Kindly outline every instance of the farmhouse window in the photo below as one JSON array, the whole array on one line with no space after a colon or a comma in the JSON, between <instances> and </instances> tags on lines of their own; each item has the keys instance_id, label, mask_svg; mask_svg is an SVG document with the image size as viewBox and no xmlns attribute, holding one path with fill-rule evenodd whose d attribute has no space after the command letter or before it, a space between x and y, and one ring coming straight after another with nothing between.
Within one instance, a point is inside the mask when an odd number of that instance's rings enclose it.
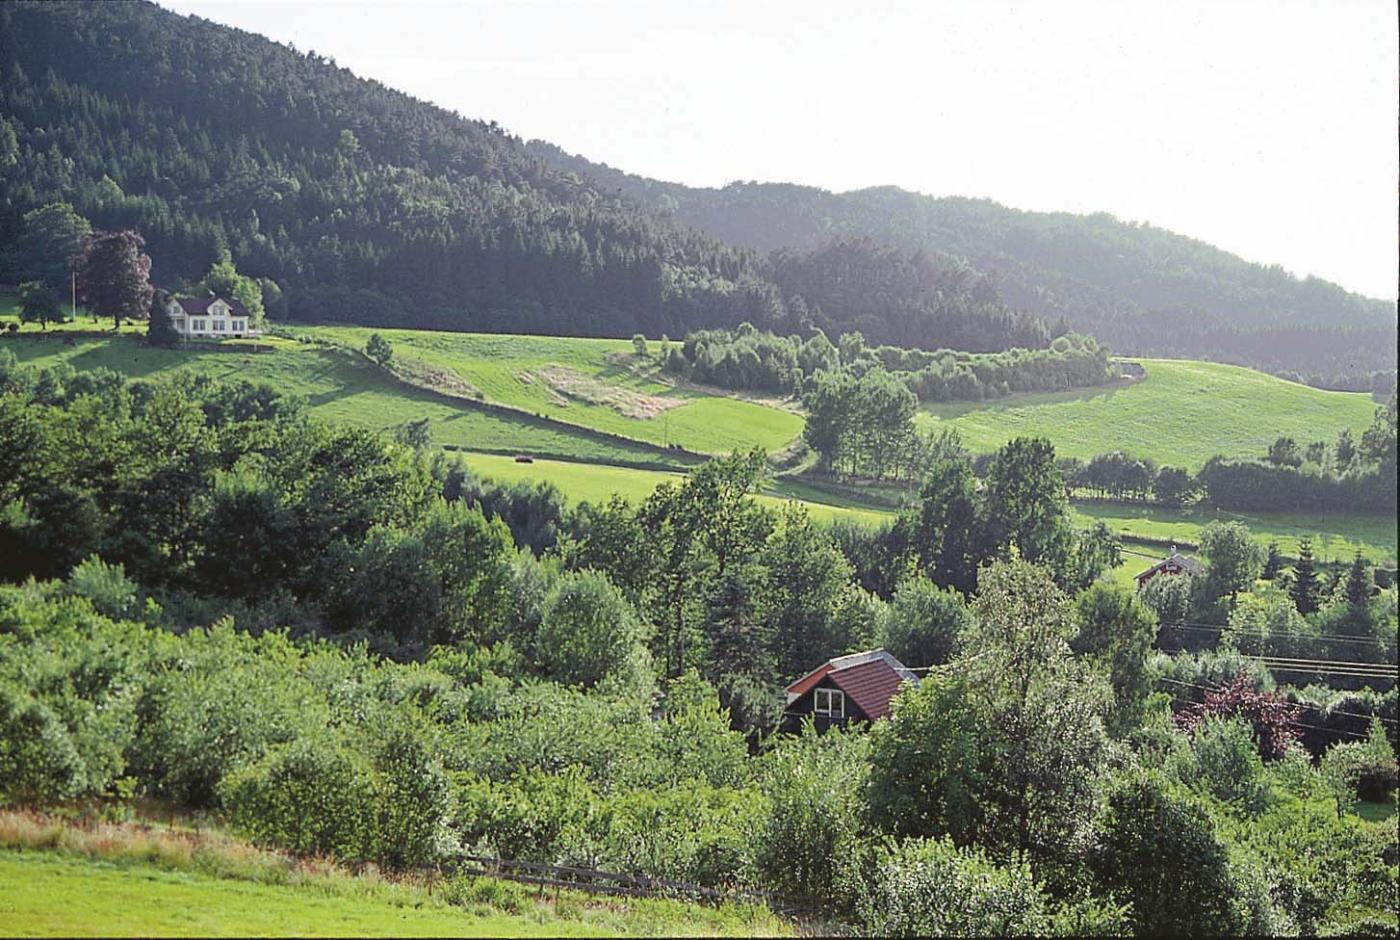
<instances>
[{"instance_id":1,"label":"farmhouse window","mask_svg":"<svg viewBox=\"0 0 1400 940\"><path fill-rule=\"evenodd\" d=\"M205 321L201 319L192 321L192 329L199 331L203 331L205 328Z\"/></svg>"},{"instance_id":2,"label":"farmhouse window","mask_svg":"<svg viewBox=\"0 0 1400 940\"><path fill-rule=\"evenodd\" d=\"M214 321L214 330L217 332L223 332L225 329L225 321L217 319Z\"/></svg>"},{"instance_id":3,"label":"farmhouse window","mask_svg":"<svg viewBox=\"0 0 1400 940\"><path fill-rule=\"evenodd\" d=\"M814 695L814 713L821 716L837 718L844 718L844 706L845 696L843 691L828 689L816 689Z\"/></svg>"}]
</instances>

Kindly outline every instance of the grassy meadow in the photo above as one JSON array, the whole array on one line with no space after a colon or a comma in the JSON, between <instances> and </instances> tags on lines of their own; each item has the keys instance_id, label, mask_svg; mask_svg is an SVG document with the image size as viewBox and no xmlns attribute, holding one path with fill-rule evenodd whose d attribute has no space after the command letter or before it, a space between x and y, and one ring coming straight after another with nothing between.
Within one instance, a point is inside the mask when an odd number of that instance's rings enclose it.
<instances>
[{"instance_id":1,"label":"grassy meadow","mask_svg":"<svg viewBox=\"0 0 1400 940\"><path fill-rule=\"evenodd\" d=\"M207 825L197 828L152 822L83 824L8 810L0 812L0 936L667 936L769 936L793 933L793 927L761 906L727 903L716 906L669 899L604 899L573 890L540 892L520 884L482 876L454 880L418 875L387 877L371 869L357 875L324 859L299 859L260 849Z\"/></svg>"},{"instance_id":2,"label":"grassy meadow","mask_svg":"<svg viewBox=\"0 0 1400 940\"><path fill-rule=\"evenodd\" d=\"M465 394L478 394L483 400L658 446L677 444L696 453L719 454L758 444L770 452L780 451L802 432L802 417L789 411L759 403L682 388L658 380L655 359L638 359L629 340L572 338L317 326L292 328L287 332L360 349L375 331L392 344L396 361L420 363L447 376ZM652 342L651 351L654 355L660 344Z\"/></svg>"},{"instance_id":3,"label":"grassy meadow","mask_svg":"<svg viewBox=\"0 0 1400 940\"><path fill-rule=\"evenodd\" d=\"M1135 383L1060 392L1017 395L990 402L933 404L922 407L919 420L925 429L957 428L965 445L977 452L992 451L1018 435L1048 436L1060 456L1087 458L1116 450L1195 472L1213 455L1240 458L1261 457L1279 436L1291 436L1302 444L1317 440L1334 442L1341 429L1349 428L1357 439L1373 419L1376 404L1367 394L1317 390L1242 367L1186 360L1143 359L1147 377Z\"/></svg>"},{"instance_id":4,"label":"grassy meadow","mask_svg":"<svg viewBox=\"0 0 1400 940\"><path fill-rule=\"evenodd\" d=\"M42 366L64 362L79 370L103 367L140 378L187 370L213 377L262 381L304 397L315 415L334 422L386 432L426 417L433 444L463 453L476 473L503 482L533 480L553 482L569 502L602 502L615 493L638 503L662 482L677 481L696 458L660 447L668 439L697 452L720 452L757 443L777 451L800 433L802 418L778 407L677 388L656 381L655 369L637 361L630 341L384 330L402 367L413 377L440 386L450 372L450 397L403 382L368 363L357 351L373 330L347 327L296 327L289 334L320 343L273 336L262 342L271 352L155 349L130 336L64 335L92 322L82 318L55 337L0 339L21 360ZM1170 360L1145 360L1149 378L1131 386L1100 390L1021 396L999 402L928 407L923 421L952 424L974 450L990 449L1019 433L1047 434L1062 453L1083 456L1118 448L1193 468L1217 450L1239 456L1263 451L1278 434L1291 433L1300 441L1333 436L1343 425L1358 433L1369 424L1375 406L1366 395L1318 391L1238 367ZM1286 556L1295 554L1299 536L1312 535L1319 558L1346 561L1358 548L1373 561L1394 563L1397 552L1396 520L1386 516L1288 513L1235 514L1093 502L1075 502L1076 525L1105 521L1138 551L1161 554L1166 543L1196 544L1202 528L1214 519L1237 519L1248 524L1261 545L1276 538ZM819 520L842 518L874 523L891 518L892 510L855 492L843 496L789 477L776 477L759 498L770 506L797 499ZM567 396L539 377L554 367L595 383L572 392L596 397L597 403ZM626 416L645 414L657 398L674 404L648 417ZM518 452L532 455L533 463L516 463ZM509 410L473 403L473 397ZM1136 557L1123 568L1140 569Z\"/></svg>"},{"instance_id":5,"label":"grassy meadow","mask_svg":"<svg viewBox=\"0 0 1400 940\"><path fill-rule=\"evenodd\" d=\"M1296 557L1299 537L1312 536L1314 556L1322 561L1349 561L1358 549L1373 562L1394 564L1397 556L1397 519L1388 516L1329 513L1236 513L1195 508L1171 509L1127 504L1077 501L1072 504L1076 525L1085 526L1101 520L1126 538L1150 545L1160 553L1162 542L1176 542L1184 546L1198 543L1202 529L1212 521L1239 521L1248 526L1254 539L1262 545L1276 539L1284 556Z\"/></svg>"},{"instance_id":6,"label":"grassy meadow","mask_svg":"<svg viewBox=\"0 0 1400 940\"><path fill-rule=\"evenodd\" d=\"M434 444L485 452L543 454L604 463L683 466L681 459L649 446L588 436L522 415L506 415L466 403L453 402L427 391L411 388L369 365L363 358L340 351L271 338L274 351L248 354L152 348L134 338L74 338L72 346L57 338L0 341L0 348L11 350L21 361L46 366L62 362L81 370L105 367L133 377L152 377L184 370L219 378L266 382L306 399L314 414L331 422L385 431L425 417Z\"/></svg>"},{"instance_id":7,"label":"grassy meadow","mask_svg":"<svg viewBox=\"0 0 1400 940\"><path fill-rule=\"evenodd\" d=\"M616 493L634 503L642 501L662 482L680 482L684 475L675 471L660 471L542 459L527 464L515 462L511 457L485 454L469 454L466 458L468 466L481 476L508 483L525 480L553 483L569 503L589 502L602 503ZM802 503L814 519L821 521L843 518L863 522L879 522L891 517L892 512L836 498L796 482L779 479L769 484L758 498L760 502L775 508L794 500Z\"/></svg>"}]
</instances>

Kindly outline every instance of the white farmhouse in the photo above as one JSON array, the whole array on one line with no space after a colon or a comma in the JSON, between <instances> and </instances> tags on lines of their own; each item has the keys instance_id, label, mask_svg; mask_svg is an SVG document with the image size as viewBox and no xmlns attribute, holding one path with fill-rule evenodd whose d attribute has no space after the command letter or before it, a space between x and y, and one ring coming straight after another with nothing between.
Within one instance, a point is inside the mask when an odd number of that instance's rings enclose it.
<instances>
[{"instance_id":1,"label":"white farmhouse","mask_svg":"<svg viewBox=\"0 0 1400 940\"><path fill-rule=\"evenodd\" d=\"M213 296L196 298L188 297L172 298L165 308L176 331L188 339L201 338L239 338L259 335L259 331L253 327L250 316L246 309L236 301L229 301Z\"/></svg>"}]
</instances>

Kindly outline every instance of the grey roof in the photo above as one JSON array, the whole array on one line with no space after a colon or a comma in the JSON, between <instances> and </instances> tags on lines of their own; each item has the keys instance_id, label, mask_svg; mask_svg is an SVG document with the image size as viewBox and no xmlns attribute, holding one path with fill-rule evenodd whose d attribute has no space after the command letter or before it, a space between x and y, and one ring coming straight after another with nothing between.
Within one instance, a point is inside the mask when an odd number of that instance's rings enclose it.
<instances>
[{"instance_id":1,"label":"grey roof","mask_svg":"<svg viewBox=\"0 0 1400 940\"><path fill-rule=\"evenodd\" d=\"M187 314L196 315L206 314L211 304L220 298L211 295L204 297L183 297L173 298ZM234 315L243 316L247 315L246 309L236 300L225 301Z\"/></svg>"},{"instance_id":2,"label":"grey roof","mask_svg":"<svg viewBox=\"0 0 1400 940\"><path fill-rule=\"evenodd\" d=\"M1173 564L1190 574L1195 575L1204 574L1205 568L1200 562L1191 557L1183 555L1173 549L1168 557L1144 570L1134 577L1139 579L1169 564Z\"/></svg>"}]
</instances>

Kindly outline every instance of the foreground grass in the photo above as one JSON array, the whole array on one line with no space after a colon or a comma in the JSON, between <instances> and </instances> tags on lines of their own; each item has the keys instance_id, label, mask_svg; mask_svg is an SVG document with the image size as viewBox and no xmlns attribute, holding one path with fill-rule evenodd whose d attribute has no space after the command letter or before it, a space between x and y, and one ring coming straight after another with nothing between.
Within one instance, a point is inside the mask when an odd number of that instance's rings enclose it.
<instances>
[{"instance_id":1,"label":"foreground grass","mask_svg":"<svg viewBox=\"0 0 1400 940\"><path fill-rule=\"evenodd\" d=\"M1086 458L1116 450L1195 472L1214 454L1237 458L1261 457L1276 438L1289 435L1303 444L1320 439L1332 444L1342 428L1349 428L1357 439L1373 419L1375 404L1367 394L1318 390L1241 367L1186 360L1144 359L1147 377L1138 383L1103 388L1020 395L986 403L953 403L924 406L919 416L923 428L956 428L967 446L978 452L992 451L1016 436L1048 436L1060 456Z\"/></svg>"},{"instance_id":2,"label":"foreground grass","mask_svg":"<svg viewBox=\"0 0 1400 940\"><path fill-rule=\"evenodd\" d=\"M706 906L664 899L602 900L572 891L544 895L512 883L483 878L467 879L452 889L442 880L390 880L374 873L354 875L323 862L292 860L213 833L198 834L131 824L82 826L31 814L0 812L0 934L50 936L98 935L463 936L776 935L791 932L790 926L761 908L745 905Z\"/></svg>"},{"instance_id":3,"label":"foreground grass","mask_svg":"<svg viewBox=\"0 0 1400 940\"><path fill-rule=\"evenodd\" d=\"M758 444L773 453L786 447L802 430L802 418L789 411L750 401L677 387L660 379L655 358L639 360L628 340L314 326L288 328L290 334L334 342L359 350L376 331L393 345L396 361L416 361L453 374L487 401L658 446L675 443L697 453L719 454ZM653 358L660 345L652 342Z\"/></svg>"},{"instance_id":4,"label":"foreground grass","mask_svg":"<svg viewBox=\"0 0 1400 940\"><path fill-rule=\"evenodd\" d=\"M585 931L578 924L542 923L501 915L472 916L446 907L404 907L372 899L324 896L289 888L221 880L204 875L167 871L147 866L123 867L110 862L4 852L0 854L0 934L33 936L504 936L607 935L602 931Z\"/></svg>"}]
</instances>

